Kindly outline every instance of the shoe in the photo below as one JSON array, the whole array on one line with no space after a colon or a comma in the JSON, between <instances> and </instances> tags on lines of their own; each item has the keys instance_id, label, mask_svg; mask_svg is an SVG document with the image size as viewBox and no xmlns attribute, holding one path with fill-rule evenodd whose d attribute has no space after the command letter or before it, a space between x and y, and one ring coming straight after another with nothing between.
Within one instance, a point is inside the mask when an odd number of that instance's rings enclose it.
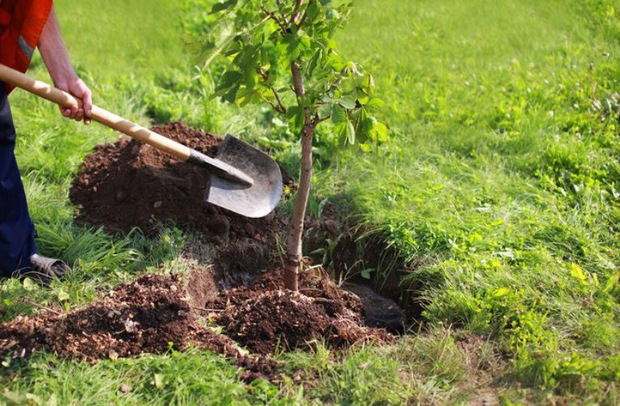
<instances>
[{"instance_id":1,"label":"shoe","mask_svg":"<svg viewBox=\"0 0 620 406\"><path fill-rule=\"evenodd\" d=\"M44 285L48 285L52 279L64 277L67 273L71 272L71 268L67 264L60 260L46 257L38 254L34 254L30 257L31 267L22 269L18 271L18 277L23 278L28 277Z\"/></svg>"}]
</instances>

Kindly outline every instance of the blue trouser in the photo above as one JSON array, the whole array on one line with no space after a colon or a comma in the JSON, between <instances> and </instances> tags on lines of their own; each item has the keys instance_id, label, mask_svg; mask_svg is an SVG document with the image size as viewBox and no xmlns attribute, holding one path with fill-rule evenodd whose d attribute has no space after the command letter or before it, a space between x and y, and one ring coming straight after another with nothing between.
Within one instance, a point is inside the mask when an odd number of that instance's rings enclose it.
<instances>
[{"instance_id":1,"label":"blue trouser","mask_svg":"<svg viewBox=\"0 0 620 406\"><path fill-rule=\"evenodd\" d=\"M3 84L0 81L0 276L9 276L16 270L30 266L30 257L36 250L34 238L35 234L34 226L30 218L25 194L18 169L14 153L16 135L9 104Z\"/></svg>"}]
</instances>

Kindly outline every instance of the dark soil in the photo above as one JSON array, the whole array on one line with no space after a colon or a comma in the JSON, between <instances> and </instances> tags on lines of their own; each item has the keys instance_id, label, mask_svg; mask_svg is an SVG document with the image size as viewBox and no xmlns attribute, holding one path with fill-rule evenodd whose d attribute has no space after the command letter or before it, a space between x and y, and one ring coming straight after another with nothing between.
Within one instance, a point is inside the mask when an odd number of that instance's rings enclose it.
<instances>
[{"instance_id":1,"label":"dark soil","mask_svg":"<svg viewBox=\"0 0 620 406\"><path fill-rule=\"evenodd\" d=\"M0 354L16 359L29 357L34 351L45 350L63 358L71 358L91 362L106 358L133 357L145 353L161 354L171 349L185 350L190 344L202 349L209 350L235 359L237 364L245 368L244 379L251 380L258 378L278 380L277 363L265 357L248 357L243 355L236 343L226 336L216 334L196 320L186 297L183 285L177 277L148 275L112 290L105 298L88 306L65 313L49 309L33 317L18 317L10 322L0 325Z\"/></svg>"},{"instance_id":2,"label":"dark soil","mask_svg":"<svg viewBox=\"0 0 620 406\"><path fill-rule=\"evenodd\" d=\"M268 354L278 350L291 350L301 347L311 346L313 340L319 340L334 348L344 348L356 343L365 343L374 342L380 344L390 342L394 339L386 330L367 327L364 323L364 313L362 303L358 297L336 287L326 274L318 269L302 275L300 293L283 290L283 280L280 271L266 273L250 285L224 291L215 299L207 301L204 307L211 311L216 323L223 327L227 335L257 354Z\"/></svg>"},{"instance_id":3,"label":"dark soil","mask_svg":"<svg viewBox=\"0 0 620 406\"><path fill-rule=\"evenodd\" d=\"M273 214L261 219L248 219L203 201L209 175L205 169L179 161L167 154L135 140L124 137L116 142L98 146L86 157L72 186L70 197L76 208L76 223L84 225L103 226L107 231L127 233L134 227L139 227L146 235L154 235L159 231L159 224L174 223L182 227L199 232L215 243L219 237L265 239L281 226ZM153 131L166 136L210 156L214 156L222 139L210 133L190 128L180 123L152 127Z\"/></svg>"},{"instance_id":4,"label":"dark soil","mask_svg":"<svg viewBox=\"0 0 620 406\"><path fill-rule=\"evenodd\" d=\"M7 340L5 349L12 346L10 340L14 340L14 350L20 355L28 356L32 350L43 349L53 352L62 357L74 357L82 360L91 361L102 358L126 357L139 354L143 352L160 353L168 351L170 342L175 349L184 349L191 340L199 340L208 348L218 352L233 352L234 344L207 331L195 323L190 314L190 306L182 299L181 286L177 278L167 278L152 276L145 276L132 283L118 287L102 300L84 308L75 310L65 314L48 311L34 318L18 318L3 326L0 332L0 339Z\"/></svg>"},{"instance_id":5,"label":"dark soil","mask_svg":"<svg viewBox=\"0 0 620 406\"><path fill-rule=\"evenodd\" d=\"M95 362L100 359L115 359L121 357L134 357L144 353L161 354L171 349L183 350L191 345L234 358L237 365L244 368L243 378L248 381L258 378L265 378L276 382L280 379L279 364L269 356L276 350L290 350L311 345L311 340L321 340L333 348L341 348L357 343L383 343L392 341L393 337L384 330L364 326L362 305L357 297L339 289L323 274L304 275L301 292L297 293L281 290L282 280L278 271L261 275L252 285L204 295L196 285L204 284L203 288L214 289L215 283L204 275L191 275L186 286L175 276L148 275L114 289L99 301L84 307L65 313L50 308L33 317L19 317L0 326L0 355L17 359L29 357L34 351L43 350L53 353L60 357ZM219 335L197 321L197 317L207 315L213 317L216 323L224 327L226 335ZM254 355L244 356L237 343L248 348ZM194 304L206 298L203 308Z\"/></svg>"}]
</instances>

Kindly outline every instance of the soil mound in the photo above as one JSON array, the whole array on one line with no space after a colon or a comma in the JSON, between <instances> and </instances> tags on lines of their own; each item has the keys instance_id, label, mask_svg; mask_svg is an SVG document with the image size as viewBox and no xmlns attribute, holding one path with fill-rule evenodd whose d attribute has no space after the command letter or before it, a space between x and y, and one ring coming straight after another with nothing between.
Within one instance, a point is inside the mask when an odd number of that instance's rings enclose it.
<instances>
[{"instance_id":1,"label":"soil mound","mask_svg":"<svg viewBox=\"0 0 620 406\"><path fill-rule=\"evenodd\" d=\"M268 354L278 350L290 351L296 348L311 345L313 340L320 340L334 348L341 348L357 343L375 342L380 344L393 341L393 337L384 329L365 327L364 322L364 313L362 303L358 297L337 288L323 272L307 273L303 275L300 292L284 291L281 272L274 272L262 276L249 286L224 291L216 298L207 302L204 308L211 309L216 323L222 326L228 336L258 354Z\"/></svg>"},{"instance_id":2,"label":"soil mound","mask_svg":"<svg viewBox=\"0 0 620 406\"><path fill-rule=\"evenodd\" d=\"M147 235L157 234L158 224L173 222L185 228L200 232L216 241L218 236L228 235L233 238L253 238L260 241L280 227L272 214L262 219L248 219L203 201L209 174L202 168L176 160L169 155L145 144L125 137L116 142L98 146L86 157L72 186L70 193L71 200L76 207L76 223L84 225L103 226L107 231L128 233L133 227L138 227ZM191 128L178 122L154 127L152 130L213 157L223 139L212 134Z\"/></svg>"},{"instance_id":3,"label":"soil mound","mask_svg":"<svg viewBox=\"0 0 620 406\"><path fill-rule=\"evenodd\" d=\"M234 358L237 364L246 368L244 378L250 380L260 377L277 380L277 364L269 359L248 357L243 355L235 342L225 336L217 334L197 322L185 296L182 284L177 277L148 275L114 289L103 299L88 306L65 313L47 310L34 317L18 317L10 322L0 325L0 354L15 359L29 357L34 351L43 350L53 353L60 357L95 362L99 359L137 356L144 353L162 354L171 349L182 350L191 345Z\"/></svg>"},{"instance_id":4,"label":"soil mound","mask_svg":"<svg viewBox=\"0 0 620 406\"><path fill-rule=\"evenodd\" d=\"M182 297L179 280L175 277L145 276L132 283L120 286L112 291L102 300L86 307L65 313L48 311L34 317L19 317L3 326L0 332L0 347L22 357L30 355L33 351L43 349L54 353L62 357L73 357L81 360L92 361L103 358L129 357L145 353L162 353L172 348L182 350L191 342L199 343L201 347L225 354L234 354L236 347L233 342L225 337L217 335L196 323L191 314L190 307Z\"/></svg>"},{"instance_id":5,"label":"soil mound","mask_svg":"<svg viewBox=\"0 0 620 406\"><path fill-rule=\"evenodd\" d=\"M263 274L252 285L222 291L206 300L204 308L195 305L191 293L176 276L148 275L113 289L102 299L87 306L64 313L48 309L33 317L20 317L0 325L0 356L16 359L28 357L35 351L44 350L65 358L73 358L90 362L108 358L133 357L145 353L161 354L171 349L183 350L192 345L234 358L237 365L244 368L243 378L249 381L260 377L274 381L281 378L277 363L270 356L275 350L290 350L311 345L311 340L320 340L333 348L342 348L357 343L389 343L394 339L386 330L366 327L363 321L363 310L359 297L337 288L323 272L304 273L300 292L284 291L281 273L276 271ZM226 335L219 335L196 320L200 316L208 316L224 328ZM237 343L247 347L253 355L244 355Z\"/></svg>"}]
</instances>

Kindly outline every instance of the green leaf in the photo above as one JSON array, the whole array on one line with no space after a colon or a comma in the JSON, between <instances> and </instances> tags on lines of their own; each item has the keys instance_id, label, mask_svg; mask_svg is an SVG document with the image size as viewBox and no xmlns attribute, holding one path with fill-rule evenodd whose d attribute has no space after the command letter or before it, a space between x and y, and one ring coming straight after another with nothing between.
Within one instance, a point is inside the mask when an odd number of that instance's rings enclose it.
<instances>
[{"instance_id":1,"label":"green leaf","mask_svg":"<svg viewBox=\"0 0 620 406\"><path fill-rule=\"evenodd\" d=\"M237 93L240 87L240 83L237 83L227 92L223 95L222 95L221 99L230 103L234 103L235 102Z\"/></svg>"},{"instance_id":2,"label":"green leaf","mask_svg":"<svg viewBox=\"0 0 620 406\"><path fill-rule=\"evenodd\" d=\"M331 119L334 124L344 123L347 119L345 110L343 108L336 104L334 104L332 110L331 115Z\"/></svg>"},{"instance_id":3,"label":"green leaf","mask_svg":"<svg viewBox=\"0 0 620 406\"><path fill-rule=\"evenodd\" d=\"M587 277L586 273L582 270L580 266L575 263L571 263L570 268L570 273L573 278L577 279L580 283L585 284L587 284Z\"/></svg>"},{"instance_id":4,"label":"green leaf","mask_svg":"<svg viewBox=\"0 0 620 406\"><path fill-rule=\"evenodd\" d=\"M370 135L373 140L381 143L389 141L388 140L388 130L385 124L378 122L374 119L372 128L370 132Z\"/></svg>"},{"instance_id":5,"label":"green leaf","mask_svg":"<svg viewBox=\"0 0 620 406\"><path fill-rule=\"evenodd\" d=\"M373 76L371 74L367 74L365 79L366 83L366 90L369 94L370 93L374 92L376 86L375 83Z\"/></svg>"},{"instance_id":6,"label":"green leaf","mask_svg":"<svg viewBox=\"0 0 620 406\"><path fill-rule=\"evenodd\" d=\"M504 287L502 288L496 289L493 293L493 297L496 298L498 298L503 297L507 295L511 292L509 288Z\"/></svg>"},{"instance_id":7,"label":"green leaf","mask_svg":"<svg viewBox=\"0 0 620 406\"><path fill-rule=\"evenodd\" d=\"M251 103L261 100L260 93L255 90L251 89L247 87L243 87L236 95L236 100L239 104L239 106L243 107Z\"/></svg>"},{"instance_id":8,"label":"green leaf","mask_svg":"<svg viewBox=\"0 0 620 406\"><path fill-rule=\"evenodd\" d=\"M57 293L57 297L59 301L65 301L70 299L70 295L62 289Z\"/></svg>"},{"instance_id":9,"label":"green leaf","mask_svg":"<svg viewBox=\"0 0 620 406\"><path fill-rule=\"evenodd\" d=\"M347 139L350 144L355 144L356 138L356 133L355 128L353 124L350 120L347 120Z\"/></svg>"},{"instance_id":10,"label":"green leaf","mask_svg":"<svg viewBox=\"0 0 620 406\"><path fill-rule=\"evenodd\" d=\"M243 77L242 73L237 71L226 71L222 76L220 80L218 85L215 90L227 89L232 86L236 83L240 81Z\"/></svg>"},{"instance_id":11,"label":"green leaf","mask_svg":"<svg viewBox=\"0 0 620 406\"><path fill-rule=\"evenodd\" d=\"M334 132L338 137L338 139L339 143L344 144L346 143L347 139L348 132L348 128L346 120L342 122L334 125Z\"/></svg>"},{"instance_id":12,"label":"green leaf","mask_svg":"<svg viewBox=\"0 0 620 406\"><path fill-rule=\"evenodd\" d=\"M620 279L620 271L618 271L608 279L604 289L603 290L606 294L610 292L615 288L618 283Z\"/></svg>"},{"instance_id":13,"label":"green leaf","mask_svg":"<svg viewBox=\"0 0 620 406\"><path fill-rule=\"evenodd\" d=\"M369 153L373 151L373 149L374 151L373 144L366 142L367 143L360 144L359 147L361 151L365 153Z\"/></svg>"},{"instance_id":14,"label":"green leaf","mask_svg":"<svg viewBox=\"0 0 620 406\"><path fill-rule=\"evenodd\" d=\"M383 108L385 104L386 103L382 100L378 98L372 98L366 105L367 108L373 110L378 110Z\"/></svg>"},{"instance_id":15,"label":"green leaf","mask_svg":"<svg viewBox=\"0 0 620 406\"><path fill-rule=\"evenodd\" d=\"M319 115L320 118L323 119L327 118L331 116L332 112L333 105L328 103L325 103L320 106L317 111Z\"/></svg>"},{"instance_id":16,"label":"green leaf","mask_svg":"<svg viewBox=\"0 0 620 406\"><path fill-rule=\"evenodd\" d=\"M27 277L23 280L23 288L28 291L37 290L38 288L37 284L31 279L31 278Z\"/></svg>"},{"instance_id":17,"label":"green leaf","mask_svg":"<svg viewBox=\"0 0 620 406\"><path fill-rule=\"evenodd\" d=\"M284 36L283 43L286 44L286 53L290 59L297 59L300 53L299 47L301 43L299 39L295 34L290 33Z\"/></svg>"},{"instance_id":18,"label":"green leaf","mask_svg":"<svg viewBox=\"0 0 620 406\"><path fill-rule=\"evenodd\" d=\"M372 268L366 268L360 272L360 274L364 279L369 280L370 280L371 276L371 273L375 270Z\"/></svg>"},{"instance_id":19,"label":"green leaf","mask_svg":"<svg viewBox=\"0 0 620 406\"><path fill-rule=\"evenodd\" d=\"M319 12L319 7L317 3L316 2L312 2L308 5L307 10L307 21L311 21L315 19L318 16Z\"/></svg>"},{"instance_id":20,"label":"green leaf","mask_svg":"<svg viewBox=\"0 0 620 406\"><path fill-rule=\"evenodd\" d=\"M350 110L356 108L356 100L350 96L346 96L336 100L336 102L344 108Z\"/></svg>"},{"instance_id":21,"label":"green leaf","mask_svg":"<svg viewBox=\"0 0 620 406\"><path fill-rule=\"evenodd\" d=\"M211 10L211 13L215 13L234 7L237 3L238 0L228 0L226 1L214 4Z\"/></svg>"},{"instance_id":22,"label":"green leaf","mask_svg":"<svg viewBox=\"0 0 620 406\"><path fill-rule=\"evenodd\" d=\"M310 60L308 64L308 66L306 72L307 75L312 75L317 65L319 60L322 56L323 52L322 50L318 50Z\"/></svg>"},{"instance_id":23,"label":"green leaf","mask_svg":"<svg viewBox=\"0 0 620 406\"><path fill-rule=\"evenodd\" d=\"M154 385L159 389L163 388L164 387L165 377L163 374L159 374L157 373L155 374L154 375Z\"/></svg>"},{"instance_id":24,"label":"green leaf","mask_svg":"<svg viewBox=\"0 0 620 406\"><path fill-rule=\"evenodd\" d=\"M326 15L327 19L330 20L335 20L340 18L340 13L335 9L328 9Z\"/></svg>"},{"instance_id":25,"label":"green leaf","mask_svg":"<svg viewBox=\"0 0 620 406\"><path fill-rule=\"evenodd\" d=\"M238 66L242 71L246 72L249 70L255 71L259 64L258 63L260 57L259 46L248 45L244 47L234 59L233 64Z\"/></svg>"},{"instance_id":26,"label":"green leaf","mask_svg":"<svg viewBox=\"0 0 620 406\"><path fill-rule=\"evenodd\" d=\"M287 118L289 118L289 125L292 132L298 132L302 129L304 121L304 114L303 109L299 106L292 106L287 109Z\"/></svg>"},{"instance_id":27,"label":"green leaf","mask_svg":"<svg viewBox=\"0 0 620 406\"><path fill-rule=\"evenodd\" d=\"M287 112L286 117L290 119L293 118L302 111L301 107L297 106L292 106L288 108Z\"/></svg>"}]
</instances>

